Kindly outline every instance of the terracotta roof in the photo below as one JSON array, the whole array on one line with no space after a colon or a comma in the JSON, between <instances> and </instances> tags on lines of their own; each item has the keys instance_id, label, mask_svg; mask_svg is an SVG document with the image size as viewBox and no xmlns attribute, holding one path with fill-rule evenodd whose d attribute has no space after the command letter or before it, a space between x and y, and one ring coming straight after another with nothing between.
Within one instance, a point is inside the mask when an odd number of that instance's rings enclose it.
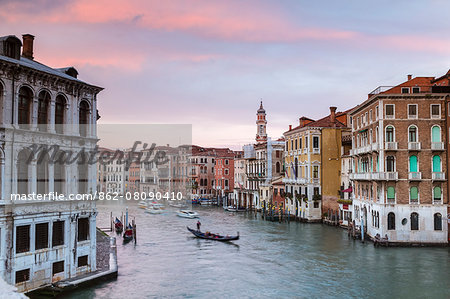
<instances>
[{"instance_id":1,"label":"terracotta roof","mask_svg":"<svg viewBox=\"0 0 450 299\"><path fill-rule=\"evenodd\" d=\"M306 124L305 127L346 127L346 125L336 119L334 123L331 122L331 115L329 115L325 117L316 121Z\"/></svg>"}]
</instances>

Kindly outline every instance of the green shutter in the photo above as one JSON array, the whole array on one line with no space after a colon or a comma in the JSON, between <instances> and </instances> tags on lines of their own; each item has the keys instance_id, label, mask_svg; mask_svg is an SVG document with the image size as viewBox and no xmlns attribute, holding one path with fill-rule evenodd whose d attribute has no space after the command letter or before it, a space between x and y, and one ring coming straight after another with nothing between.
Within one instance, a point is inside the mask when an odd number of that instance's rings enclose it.
<instances>
[{"instance_id":1,"label":"green shutter","mask_svg":"<svg viewBox=\"0 0 450 299\"><path fill-rule=\"evenodd\" d=\"M410 192L410 199L413 200L418 200L418 188L416 187L411 187Z\"/></svg>"},{"instance_id":2,"label":"green shutter","mask_svg":"<svg viewBox=\"0 0 450 299\"><path fill-rule=\"evenodd\" d=\"M395 199L395 188L393 187L388 187L387 191L387 195L388 199Z\"/></svg>"},{"instance_id":3,"label":"green shutter","mask_svg":"<svg viewBox=\"0 0 450 299\"><path fill-rule=\"evenodd\" d=\"M441 161L440 156L436 155L433 158L433 172L441 172Z\"/></svg>"},{"instance_id":4,"label":"green shutter","mask_svg":"<svg viewBox=\"0 0 450 299\"><path fill-rule=\"evenodd\" d=\"M440 200L441 198L441 188L437 186L438 187L434 187L434 194L433 198L438 199Z\"/></svg>"},{"instance_id":5,"label":"green shutter","mask_svg":"<svg viewBox=\"0 0 450 299\"><path fill-rule=\"evenodd\" d=\"M410 172L415 172L419 171L417 169L417 156L413 155L414 156L410 156L410 160L409 161L410 163L409 167L410 165Z\"/></svg>"},{"instance_id":6,"label":"green shutter","mask_svg":"<svg viewBox=\"0 0 450 299\"><path fill-rule=\"evenodd\" d=\"M432 142L441 142L441 136L440 127L436 126L435 125L432 129Z\"/></svg>"}]
</instances>

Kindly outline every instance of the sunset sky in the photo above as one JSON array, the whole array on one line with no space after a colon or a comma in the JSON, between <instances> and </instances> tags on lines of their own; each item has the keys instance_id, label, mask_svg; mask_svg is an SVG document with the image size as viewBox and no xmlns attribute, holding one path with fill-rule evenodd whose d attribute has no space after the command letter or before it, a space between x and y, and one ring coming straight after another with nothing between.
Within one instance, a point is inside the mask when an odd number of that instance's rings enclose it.
<instances>
[{"instance_id":1,"label":"sunset sky","mask_svg":"<svg viewBox=\"0 0 450 299\"><path fill-rule=\"evenodd\" d=\"M20 35L27 33L35 35L35 60L53 67L74 66L80 72L79 79L106 88L100 93L98 106L102 117L99 123L162 123L193 124L193 143L208 146L229 146L235 149L254 140L256 132L255 115L261 98L267 111L269 137L277 138L302 115L317 118L327 115L332 104L342 111L352 107L365 99L370 91L381 85L394 85L406 80L407 74L418 76L440 76L450 69L450 3L446 1L246 1L212 1L86 0L52 1L48 0L20 1L0 0L0 35Z\"/></svg>"}]
</instances>

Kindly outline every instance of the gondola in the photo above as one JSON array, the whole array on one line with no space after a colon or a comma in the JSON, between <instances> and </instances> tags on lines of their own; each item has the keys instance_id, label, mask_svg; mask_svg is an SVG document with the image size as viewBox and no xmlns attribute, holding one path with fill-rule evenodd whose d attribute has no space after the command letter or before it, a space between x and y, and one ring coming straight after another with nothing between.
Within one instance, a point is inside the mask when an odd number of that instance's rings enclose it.
<instances>
[{"instance_id":1,"label":"gondola","mask_svg":"<svg viewBox=\"0 0 450 299\"><path fill-rule=\"evenodd\" d=\"M123 225L121 221L116 217L116 218L114 222L115 230L117 233L121 233L123 230Z\"/></svg>"},{"instance_id":2,"label":"gondola","mask_svg":"<svg viewBox=\"0 0 450 299\"><path fill-rule=\"evenodd\" d=\"M132 240L133 240L134 236L133 234L133 230L130 224L125 231L123 235L123 242L126 243Z\"/></svg>"},{"instance_id":3,"label":"gondola","mask_svg":"<svg viewBox=\"0 0 450 299\"><path fill-rule=\"evenodd\" d=\"M224 242L229 241L238 240L239 238L239 231L236 236L222 236L217 234L213 234L208 232L204 233L200 231L192 229L188 227L186 228L194 235L199 238L211 240L220 241Z\"/></svg>"}]
</instances>

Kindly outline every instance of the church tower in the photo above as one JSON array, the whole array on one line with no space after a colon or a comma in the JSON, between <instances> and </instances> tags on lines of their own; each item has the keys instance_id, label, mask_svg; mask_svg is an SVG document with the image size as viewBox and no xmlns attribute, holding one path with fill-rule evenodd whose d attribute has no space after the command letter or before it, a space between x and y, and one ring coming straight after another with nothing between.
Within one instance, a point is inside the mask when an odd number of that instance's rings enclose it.
<instances>
[{"instance_id":1,"label":"church tower","mask_svg":"<svg viewBox=\"0 0 450 299\"><path fill-rule=\"evenodd\" d=\"M260 107L257 111L257 122L256 120L257 127L256 142L259 143L266 142L267 140L266 126L267 124L266 117L266 113L263 107L262 100L260 106Z\"/></svg>"}]
</instances>

